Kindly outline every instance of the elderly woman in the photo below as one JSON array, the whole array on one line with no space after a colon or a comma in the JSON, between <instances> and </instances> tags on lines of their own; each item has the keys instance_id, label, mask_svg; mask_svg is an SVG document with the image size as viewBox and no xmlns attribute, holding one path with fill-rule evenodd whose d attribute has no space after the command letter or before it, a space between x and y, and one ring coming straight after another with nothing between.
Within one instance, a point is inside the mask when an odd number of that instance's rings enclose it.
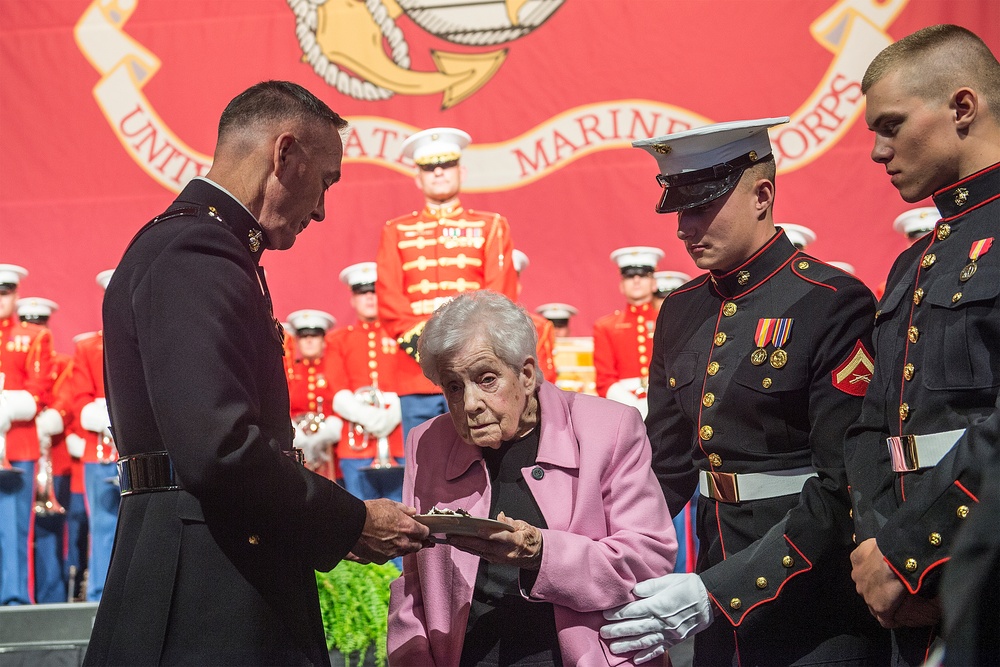
<instances>
[{"instance_id":1,"label":"elderly woman","mask_svg":"<svg viewBox=\"0 0 1000 667\"><path fill-rule=\"evenodd\" d=\"M403 575L392 584L389 618L389 657L391 665L614 665L625 660L612 655L599 636L603 610L629 601L634 583L672 571L677 543L664 498L650 467L651 450L638 410L611 401L564 391L544 382L535 362L536 330L525 311L500 294L482 291L462 295L439 309L427 323L418 343L422 372L443 390L450 412L414 428L408 436L403 501L423 514L432 509L466 511L474 517L495 518L512 530L487 530L476 536L448 535L441 544L404 557Z\"/></svg>"}]
</instances>

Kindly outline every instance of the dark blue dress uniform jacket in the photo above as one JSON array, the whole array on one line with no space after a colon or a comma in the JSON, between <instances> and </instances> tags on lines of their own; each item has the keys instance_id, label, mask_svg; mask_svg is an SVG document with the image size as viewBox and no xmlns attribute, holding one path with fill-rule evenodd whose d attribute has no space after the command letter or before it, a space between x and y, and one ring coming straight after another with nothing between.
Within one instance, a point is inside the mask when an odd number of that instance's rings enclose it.
<instances>
[{"instance_id":1,"label":"dark blue dress uniform jacket","mask_svg":"<svg viewBox=\"0 0 1000 667\"><path fill-rule=\"evenodd\" d=\"M941 566L948 560L957 533L976 504L988 465L995 462L1000 448L1000 218L1000 165L995 165L933 195L942 219L934 230L901 254L888 275L885 294L878 306L873 342L877 366L857 425L847 434L846 453L859 542L873 536L888 562L910 592L935 597ZM886 437L929 434L967 429L952 449L934 468L899 474L892 471ZM910 650L907 660L918 665L926 653L929 631L897 633ZM970 252L976 242L992 239L989 249L975 260L976 271L962 281L963 269L971 263Z\"/></svg>"},{"instance_id":2,"label":"dark blue dress uniform jacket","mask_svg":"<svg viewBox=\"0 0 1000 667\"><path fill-rule=\"evenodd\" d=\"M193 180L165 214L138 234L117 267L104 299L104 342L108 404L117 445L122 456L166 450L170 454L181 489L123 496L109 575L86 658L87 664L328 664L314 571L331 569L356 543L367 515L364 504L328 480L309 471L281 452L291 448L292 433L280 338L258 267L263 238L255 220L237 201L207 181Z\"/></svg>"},{"instance_id":3,"label":"dark blue dress uniform jacket","mask_svg":"<svg viewBox=\"0 0 1000 667\"><path fill-rule=\"evenodd\" d=\"M697 487L699 470L742 474L813 468L819 475L807 481L801 493L729 504L698 496L699 572L717 609L715 623L696 637L695 664L705 665L843 664L869 664L886 658L887 636L869 615L850 578L851 519L843 457L843 433L857 417L870 372L870 338L875 302L868 289L855 278L795 249L781 230L741 267L721 276L705 274L670 294L661 308L651 368L647 427L653 448L653 464L672 513L678 513ZM769 341L765 348L769 359L758 365L751 362L760 318L791 318L792 330L783 348L788 362L777 368L768 361L777 348Z\"/></svg>"}]
</instances>

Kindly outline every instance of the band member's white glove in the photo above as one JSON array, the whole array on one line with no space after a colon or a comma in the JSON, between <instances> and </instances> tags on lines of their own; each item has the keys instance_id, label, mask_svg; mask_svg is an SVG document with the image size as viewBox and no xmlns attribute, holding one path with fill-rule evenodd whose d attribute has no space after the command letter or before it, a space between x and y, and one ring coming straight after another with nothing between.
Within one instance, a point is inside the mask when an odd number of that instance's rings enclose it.
<instances>
[{"instance_id":1,"label":"band member's white glove","mask_svg":"<svg viewBox=\"0 0 1000 667\"><path fill-rule=\"evenodd\" d=\"M350 390L340 390L333 398L334 411L344 419L359 425L369 434L375 437L383 437L392 431L399 422L401 415L399 417L389 409L370 405L358 398ZM398 406L398 396L394 402ZM390 392L389 396L396 396Z\"/></svg>"},{"instance_id":2,"label":"band member's white glove","mask_svg":"<svg viewBox=\"0 0 1000 667\"><path fill-rule=\"evenodd\" d=\"M640 599L613 610L605 610L604 615L607 620L618 622L605 624L599 633L602 638L610 640L609 647L613 653L618 654L639 651L632 660L638 664L654 659L664 654L670 647L710 626L713 620L713 612L706 588L698 575L693 573L671 574L641 582L634 587L633 592Z\"/></svg>"},{"instance_id":3,"label":"band member's white glove","mask_svg":"<svg viewBox=\"0 0 1000 667\"><path fill-rule=\"evenodd\" d=\"M111 426L110 419L105 398L98 398L83 407L80 413L80 426L86 430L106 436L111 437L110 426Z\"/></svg>"},{"instance_id":4,"label":"band member's white glove","mask_svg":"<svg viewBox=\"0 0 1000 667\"><path fill-rule=\"evenodd\" d=\"M67 450L71 457L79 459L83 457L86 446L86 440L82 437L74 433L70 433L66 435L65 441Z\"/></svg>"},{"instance_id":5,"label":"band member's white glove","mask_svg":"<svg viewBox=\"0 0 1000 667\"><path fill-rule=\"evenodd\" d=\"M62 417L58 411L52 408L46 408L35 419L37 434L41 437L51 437L59 434L64 431L64 423Z\"/></svg>"},{"instance_id":6,"label":"band member's white glove","mask_svg":"<svg viewBox=\"0 0 1000 667\"><path fill-rule=\"evenodd\" d=\"M306 462L315 467L330 460L330 450L341 438L343 422L340 418L331 415L319 424L319 428L314 432L304 430L296 424L293 446L302 449Z\"/></svg>"},{"instance_id":7,"label":"band member's white glove","mask_svg":"<svg viewBox=\"0 0 1000 667\"><path fill-rule=\"evenodd\" d=\"M37 405L30 392L23 390L3 390L2 394L3 398L0 402L0 433L6 433L10 428L13 422L30 420L34 418L37 410Z\"/></svg>"},{"instance_id":8,"label":"band member's white glove","mask_svg":"<svg viewBox=\"0 0 1000 667\"><path fill-rule=\"evenodd\" d=\"M643 420L647 416L648 410L647 396L646 388L642 386L642 382L640 378L626 378L612 384L608 389L606 397L611 400L638 408Z\"/></svg>"},{"instance_id":9,"label":"band member's white glove","mask_svg":"<svg viewBox=\"0 0 1000 667\"><path fill-rule=\"evenodd\" d=\"M366 429L371 435L377 438L387 437L391 433L398 427L401 422L401 411L399 398L397 394L392 392L383 392L384 406L381 410L385 413L370 430Z\"/></svg>"}]
</instances>

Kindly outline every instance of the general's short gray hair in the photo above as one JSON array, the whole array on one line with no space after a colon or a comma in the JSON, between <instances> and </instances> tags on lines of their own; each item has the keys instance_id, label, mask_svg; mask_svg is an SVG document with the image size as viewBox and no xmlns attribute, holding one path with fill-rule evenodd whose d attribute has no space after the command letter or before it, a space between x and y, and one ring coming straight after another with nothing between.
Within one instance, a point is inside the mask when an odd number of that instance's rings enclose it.
<instances>
[{"instance_id":1,"label":"general's short gray hair","mask_svg":"<svg viewBox=\"0 0 1000 667\"><path fill-rule=\"evenodd\" d=\"M487 290L481 290L462 294L438 309L429 320L419 338L418 347L421 368L425 376L437 386L441 386L439 369L442 360L457 354L469 343L477 339L482 339L489 343L495 355L517 373L521 372L524 362L530 357L536 360L537 333L533 321L524 309L501 294ZM536 373L538 383L542 381L541 373Z\"/></svg>"}]
</instances>

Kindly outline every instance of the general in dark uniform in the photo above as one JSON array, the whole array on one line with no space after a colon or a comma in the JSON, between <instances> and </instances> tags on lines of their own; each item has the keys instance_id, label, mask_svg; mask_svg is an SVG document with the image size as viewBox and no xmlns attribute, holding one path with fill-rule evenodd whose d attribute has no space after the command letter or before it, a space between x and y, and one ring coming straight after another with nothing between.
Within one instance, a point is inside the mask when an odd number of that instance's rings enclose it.
<instances>
[{"instance_id":1,"label":"general in dark uniform","mask_svg":"<svg viewBox=\"0 0 1000 667\"><path fill-rule=\"evenodd\" d=\"M264 248L287 249L311 221L325 218L324 192L340 178L343 120L300 86L284 82L263 82L238 95L223 112L213 167L206 177L190 181L173 204L137 234L119 263L106 293L103 312L108 406L118 451L122 499L114 553L86 659L87 664L329 664L315 581L315 570L329 570L350 551L362 558L379 561L418 549L427 531L390 501L359 501L325 478L306 469L292 457L292 430L282 358L283 337L273 314L259 259Z\"/></svg>"},{"instance_id":2,"label":"general in dark uniform","mask_svg":"<svg viewBox=\"0 0 1000 667\"><path fill-rule=\"evenodd\" d=\"M1000 659L995 639L1000 633L996 608L982 602L996 599L997 521L994 472L1000 457L1000 358L997 354L1000 323L1000 109L991 105L1000 99L1000 63L981 40L963 27L944 25L923 29L886 48L871 63L861 84L867 98L866 119L875 136L872 160L884 165L904 201L915 203L931 195L940 217L933 229L901 254L890 271L876 317L873 338L876 367L858 424L848 432L846 451L859 546L854 555L854 577L873 614L894 632L897 664L921 664L927 659L939 630L939 596L945 610L946 663L955 664L996 664ZM950 586L941 580L942 568L952 580Z\"/></svg>"},{"instance_id":3,"label":"general in dark uniform","mask_svg":"<svg viewBox=\"0 0 1000 667\"><path fill-rule=\"evenodd\" d=\"M678 233L698 267L711 270L670 293L661 307L650 370L648 430L653 449L653 464L672 513L677 513L698 489L697 517L700 548L696 574L674 574L637 585L635 592L641 599L608 616L625 621L605 627L605 636L623 637L611 650L646 649L637 662L695 632L695 665L873 664L888 657L888 637L867 613L850 580L851 518L842 451L843 433L857 416L873 365L868 351L875 304L870 291L854 277L797 250L772 219L775 168L766 130L788 118L719 124L635 143L658 158L664 190L658 212L679 212Z\"/></svg>"}]
</instances>

